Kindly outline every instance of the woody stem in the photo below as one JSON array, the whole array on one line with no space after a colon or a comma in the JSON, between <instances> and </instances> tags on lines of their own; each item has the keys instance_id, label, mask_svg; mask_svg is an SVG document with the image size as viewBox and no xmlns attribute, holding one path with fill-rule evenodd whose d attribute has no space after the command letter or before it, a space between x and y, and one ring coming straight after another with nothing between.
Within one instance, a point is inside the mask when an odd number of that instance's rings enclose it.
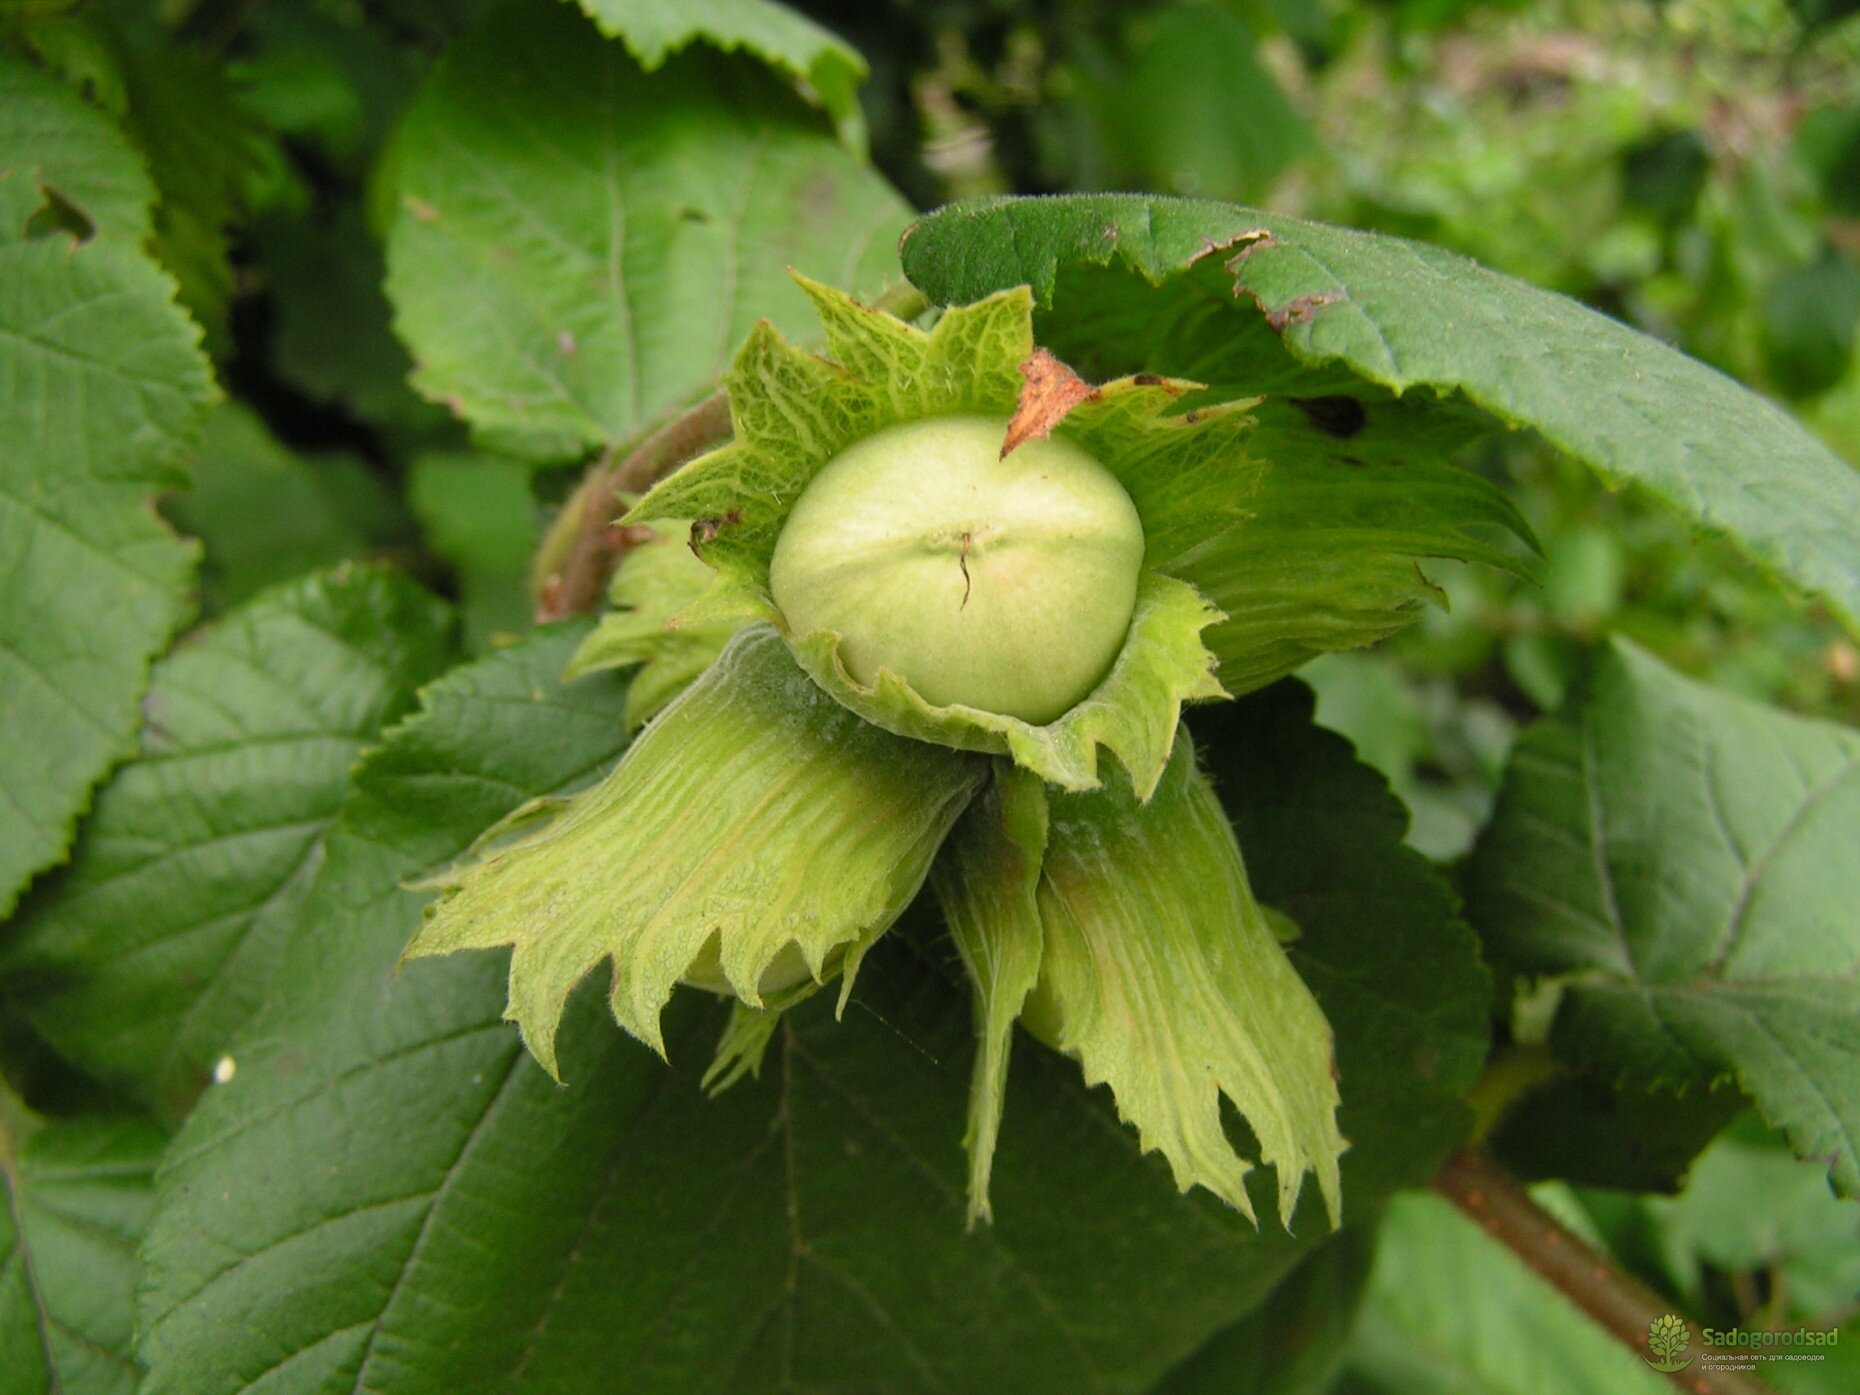
<instances>
[{"instance_id":1,"label":"woody stem","mask_svg":"<svg viewBox=\"0 0 1860 1395\"><path fill-rule=\"evenodd\" d=\"M1481 1152L1469 1148L1453 1154L1432 1181L1433 1187L1636 1355L1643 1355L1650 1324L1673 1310L1671 1304L1574 1233L1531 1198L1521 1182ZM1774 1395L1773 1388L1744 1372L1704 1369L1696 1360L1688 1369L1668 1374L1677 1387L1694 1395Z\"/></svg>"}]
</instances>

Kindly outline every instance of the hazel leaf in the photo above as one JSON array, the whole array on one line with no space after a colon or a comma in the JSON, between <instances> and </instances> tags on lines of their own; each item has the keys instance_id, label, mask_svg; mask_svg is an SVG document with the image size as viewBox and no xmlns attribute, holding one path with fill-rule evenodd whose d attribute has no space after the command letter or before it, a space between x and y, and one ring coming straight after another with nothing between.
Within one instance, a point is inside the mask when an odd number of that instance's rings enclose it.
<instances>
[{"instance_id":1,"label":"hazel leaf","mask_svg":"<svg viewBox=\"0 0 1860 1395\"><path fill-rule=\"evenodd\" d=\"M1254 899L1235 836L1187 741L1183 741L1149 802L1116 785L1088 795L1055 795L1038 899L1044 938L1041 978L1026 1015L1036 1033L1079 1059L1088 1082L1109 1084L1121 1115L1138 1129L1144 1149L1162 1152L1183 1191L1200 1184L1254 1218L1245 1180L1252 1167L1235 1151L1222 1122L1222 1095L1232 1102L1258 1138L1261 1159L1277 1172L1279 1214L1288 1227L1306 1172L1314 1172L1333 1224L1341 1219L1339 1159L1347 1145L1335 1122L1339 1099L1330 1026Z\"/></svg>"},{"instance_id":2,"label":"hazel leaf","mask_svg":"<svg viewBox=\"0 0 1860 1395\"><path fill-rule=\"evenodd\" d=\"M1031 285L1055 324L1085 321L1119 361L1231 383L1245 378L1294 400L1343 393L1377 413L1395 395L1434 415L1471 413L1488 428L1529 427L1615 485L1635 484L1711 533L1724 535L1780 580L1822 599L1841 622L1860 632L1860 476L1775 403L1604 313L1495 273L1442 248L1229 204L1139 195L976 200L937 211L907 230L900 255L908 276L935 301L964 301L1004 286ZM1131 313L1105 319L1106 291Z\"/></svg>"},{"instance_id":3,"label":"hazel leaf","mask_svg":"<svg viewBox=\"0 0 1860 1395\"><path fill-rule=\"evenodd\" d=\"M711 589L716 577L688 548L689 523L679 519L648 530L622 557L607 591L611 608L575 653L563 675L566 680L614 668L637 666L628 690L625 720L629 731L637 730L709 668L744 623L741 617L673 622Z\"/></svg>"},{"instance_id":4,"label":"hazel leaf","mask_svg":"<svg viewBox=\"0 0 1860 1395\"><path fill-rule=\"evenodd\" d=\"M932 856L985 773L982 763L951 751L901 739L861 721L810 684L774 631L759 625L738 637L705 676L662 713L603 782L571 802L558 821L458 872L406 952L412 957L512 944L508 1011L537 1060L554 1073L556 1031L568 993L605 958L614 962L611 1008L625 1030L663 1053L659 1018L674 988L713 942L720 971L741 1000L760 1007L764 975L783 953L797 947L816 981L843 955L848 987L859 953L894 920L925 880Z\"/></svg>"},{"instance_id":5,"label":"hazel leaf","mask_svg":"<svg viewBox=\"0 0 1860 1395\"><path fill-rule=\"evenodd\" d=\"M1860 891L1860 732L1782 712L1689 680L1622 639L1601 650L1589 675L1562 711L1530 728L1514 750L1494 814L1466 866L1468 902L1496 957L1515 972L1564 980L1549 1028L1550 1049L1574 1066L1637 1087L1693 1092L1731 1077L1804 1156L1824 1162L1842 1194L1860 1196L1860 1080L1852 1066L1860 1041L1860 925L1853 908Z\"/></svg>"},{"instance_id":6,"label":"hazel leaf","mask_svg":"<svg viewBox=\"0 0 1860 1395\"><path fill-rule=\"evenodd\" d=\"M196 328L174 304L175 283L125 236L97 235L80 244L62 232L26 239L26 220L47 203L36 160L96 199L116 191L90 218L128 219L142 196L128 174L137 167L120 139L107 149L100 130L84 136L36 104L10 109L0 126L20 132L21 145L6 146L0 129L0 213L0 436L0 732L0 915L9 911L29 879L62 859L99 780L132 750L151 661L187 616L195 552L167 529L148 506L151 492L186 485L186 462L215 391ZM31 94L10 85L14 62L0 57L0 102Z\"/></svg>"},{"instance_id":7,"label":"hazel leaf","mask_svg":"<svg viewBox=\"0 0 1860 1395\"><path fill-rule=\"evenodd\" d=\"M31 888L0 947L0 973L9 1003L64 1058L167 1118L183 1115L209 1079L213 1064L271 991L292 925L322 858L323 838L344 797L356 758L452 655L450 610L416 585L384 569L347 566L272 589L205 628L156 665L141 707L140 752L105 784L74 846L71 864Z\"/></svg>"},{"instance_id":8,"label":"hazel leaf","mask_svg":"<svg viewBox=\"0 0 1860 1395\"><path fill-rule=\"evenodd\" d=\"M752 55L788 77L799 95L827 110L843 140L862 152L865 138L858 89L870 72L859 51L799 12L768 0L624 0L580 0L582 8L608 36L619 39L647 72L654 71L678 52L697 44Z\"/></svg>"},{"instance_id":9,"label":"hazel leaf","mask_svg":"<svg viewBox=\"0 0 1860 1395\"><path fill-rule=\"evenodd\" d=\"M818 631L794 645L802 666L830 694L869 721L901 735L958 748L1005 755L1048 782L1076 792L1099 787L1098 747L1108 748L1123 766L1140 798L1149 798L1169 759L1182 706L1188 701L1226 696L1200 634L1223 617L1192 586L1151 570L1142 574L1128 636L1109 673L1092 692L1056 721L1041 726L968 706L933 706L888 670L869 689L855 682L839 659L837 635Z\"/></svg>"},{"instance_id":10,"label":"hazel leaf","mask_svg":"<svg viewBox=\"0 0 1860 1395\"><path fill-rule=\"evenodd\" d=\"M434 65L396 134L385 163L395 215L387 236L387 288L398 331L414 358L413 386L466 420L482 444L529 459L554 460L631 442L710 387L752 325L764 317L794 329L808 322L806 300L781 273L794 265L873 291L896 279L895 241L909 209L878 173L825 130L778 75L745 53L721 53L702 41L665 52L674 36L634 4L598 4L607 31L624 30L638 44L641 23L661 33L648 69L569 6L548 0L520 0L494 8Z\"/></svg>"},{"instance_id":11,"label":"hazel leaf","mask_svg":"<svg viewBox=\"0 0 1860 1395\"><path fill-rule=\"evenodd\" d=\"M0 53L0 150L5 150L7 174L29 169L33 175L21 184L35 211L43 204L46 189L55 190L92 233L117 239L129 246L141 245L151 231L156 192L145 161L106 113L56 77L9 50ZM19 229L7 227L9 238Z\"/></svg>"},{"instance_id":12,"label":"hazel leaf","mask_svg":"<svg viewBox=\"0 0 1860 1395\"><path fill-rule=\"evenodd\" d=\"M988 1196L993 1158L1003 1110L1013 1026L1040 975L1042 936L1037 891L1048 834L1048 805L1040 779L1006 761L996 762L994 781L971 805L933 869L933 884L944 916L975 991L977 1047L973 1068L965 1146L969 1157L968 1218L970 1225L993 1219Z\"/></svg>"},{"instance_id":13,"label":"hazel leaf","mask_svg":"<svg viewBox=\"0 0 1860 1395\"><path fill-rule=\"evenodd\" d=\"M141 1373L134 1352L134 1298L140 1274L139 1247L155 1204L153 1178L167 1138L154 1124L131 1114L88 1114L50 1120L32 1113L0 1082L0 1288L0 1387L11 1395L68 1392L90 1395L134 1395Z\"/></svg>"}]
</instances>

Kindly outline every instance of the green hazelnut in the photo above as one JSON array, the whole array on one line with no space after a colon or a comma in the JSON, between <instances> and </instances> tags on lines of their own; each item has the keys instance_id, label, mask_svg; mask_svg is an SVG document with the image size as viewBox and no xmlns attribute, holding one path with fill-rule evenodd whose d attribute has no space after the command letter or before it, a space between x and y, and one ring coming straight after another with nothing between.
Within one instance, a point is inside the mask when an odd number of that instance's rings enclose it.
<instances>
[{"instance_id":1,"label":"green hazelnut","mask_svg":"<svg viewBox=\"0 0 1860 1395\"><path fill-rule=\"evenodd\" d=\"M933 705L970 707L1043 726L1070 710L1105 677L1123 644L1134 609L1144 551L1142 523L1126 491L1106 468L1078 446L1057 437L1028 441L1002 459L1006 418L949 415L880 430L835 456L802 491L782 529L769 566L771 594L793 636L836 632L841 660L853 680L869 688L888 670Z\"/></svg>"}]
</instances>

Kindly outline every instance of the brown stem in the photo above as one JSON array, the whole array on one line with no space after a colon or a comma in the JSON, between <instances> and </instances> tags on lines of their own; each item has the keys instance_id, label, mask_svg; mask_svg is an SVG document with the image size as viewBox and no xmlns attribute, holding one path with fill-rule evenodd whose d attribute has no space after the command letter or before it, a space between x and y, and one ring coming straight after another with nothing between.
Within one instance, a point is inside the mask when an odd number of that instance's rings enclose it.
<instances>
[{"instance_id":1,"label":"brown stem","mask_svg":"<svg viewBox=\"0 0 1860 1395\"><path fill-rule=\"evenodd\" d=\"M1641 1354L1652 1321L1672 1311L1672 1305L1567 1228L1534 1201L1517 1179L1480 1152L1464 1149L1451 1157L1433 1180L1432 1186L1614 1337L1637 1354ZM1669 1374L1676 1386L1695 1395L1774 1395L1772 1388L1744 1372L1702 1369L1697 1361L1689 1369Z\"/></svg>"},{"instance_id":2,"label":"brown stem","mask_svg":"<svg viewBox=\"0 0 1860 1395\"><path fill-rule=\"evenodd\" d=\"M728 397L721 387L643 438L617 464L611 452L597 461L569 499L540 549L533 584L536 623L545 623L596 609L609 576L630 540L613 522L621 511L621 495L641 492L699 453L728 439L731 427ZM928 309L928 300L914 287L902 282L873 301L875 307L904 320L915 320Z\"/></svg>"},{"instance_id":3,"label":"brown stem","mask_svg":"<svg viewBox=\"0 0 1860 1395\"><path fill-rule=\"evenodd\" d=\"M572 527L559 561L552 558L539 569L535 621L544 623L597 608L604 586L627 541L614 521L622 509L622 496L640 492L698 453L727 439L731 431L728 398L720 388L643 439L633 450L615 464L609 456L592 468L565 506L557 528ZM546 558L560 534L553 531L543 553Z\"/></svg>"}]
</instances>

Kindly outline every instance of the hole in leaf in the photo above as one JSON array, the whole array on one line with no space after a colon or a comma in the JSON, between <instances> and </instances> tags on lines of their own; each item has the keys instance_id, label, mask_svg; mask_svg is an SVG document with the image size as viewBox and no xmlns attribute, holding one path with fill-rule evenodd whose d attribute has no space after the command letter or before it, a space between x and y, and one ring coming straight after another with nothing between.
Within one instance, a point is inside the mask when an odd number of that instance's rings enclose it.
<instances>
[{"instance_id":1,"label":"hole in leaf","mask_svg":"<svg viewBox=\"0 0 1860 1395\"><path fill-rule=\"evenodd\" d=\"M26 220L24 232L28 240L36 240L64 233L81 243L89 241L95 234L95 225L82 209L50 185L40 185L44 203Z\"/></svg>"},{"instance_id":2,"label":"hole in leaf","mask_svg":"<svg viewBox=\"0 0 1860 1395\"><path fill-rule=\"evenodd\" d=\"M1318 397L1289 399L1306 417L1315 428L1338 439L1349 439L1361 431L1366 424L1367 416L1366 409L1358 399L1347 395L1331 395Z\"/></svg>"}]
</instances>

